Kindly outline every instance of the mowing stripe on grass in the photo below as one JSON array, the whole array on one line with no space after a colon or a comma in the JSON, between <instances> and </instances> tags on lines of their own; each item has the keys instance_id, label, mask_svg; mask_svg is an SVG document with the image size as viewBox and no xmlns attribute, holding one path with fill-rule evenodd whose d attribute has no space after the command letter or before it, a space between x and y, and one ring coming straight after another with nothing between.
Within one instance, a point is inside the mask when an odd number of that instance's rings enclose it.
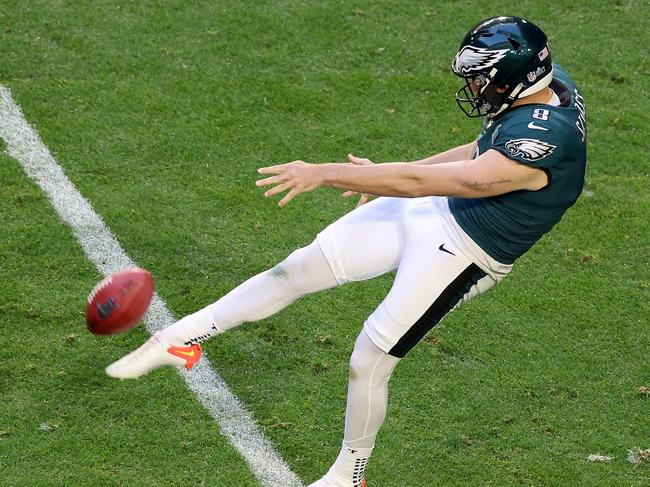
<instances>
[{"instance_id":1,"label":"mowing stripe on grass","mask_svg":"<svg viewBox=\"0 0 650 487\"><path fill-rule=\"evenodd\" d=\"M68 224L88 257L102 274L107 275L122 269L136 266L99 216L66 176L38 135L25 120L20 109L14 102L8 89L0 84L0 136L6 141L8 153L20 163L29 177L41 187L62 219ZM248 464L256 478L266 487L285 487L302 486L301 481L290 469L256 425L252 415L229 389L217 372L212 369L207 359L203 358L192 372L181 372L190 389L195 393L201 403L218 423L222 433L240 453ZM159 295L155 295L144 321L148 330L152 333L169 325L176 321Z\"/></svg>"}]
</instances>

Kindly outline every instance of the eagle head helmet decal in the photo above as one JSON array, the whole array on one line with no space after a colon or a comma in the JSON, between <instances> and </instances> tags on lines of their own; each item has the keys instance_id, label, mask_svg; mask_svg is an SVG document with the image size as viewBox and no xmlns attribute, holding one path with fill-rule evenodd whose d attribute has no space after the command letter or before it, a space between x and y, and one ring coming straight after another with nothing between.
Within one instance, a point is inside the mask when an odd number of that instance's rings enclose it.
<instances>
[{"instance_id":1,"label":"eagle head helmet decal","mask_svg":"<svg viewBox=\"0 0 650 487\"><path fill-rule=\"evenodd\" d=\"M508 51L507 49L489 49L467 45L458 52L455 58L453 67L455 72L461 75L466 75L473 72L480 72L494 65L504 58Z\"/></svg>"}]
</instances>

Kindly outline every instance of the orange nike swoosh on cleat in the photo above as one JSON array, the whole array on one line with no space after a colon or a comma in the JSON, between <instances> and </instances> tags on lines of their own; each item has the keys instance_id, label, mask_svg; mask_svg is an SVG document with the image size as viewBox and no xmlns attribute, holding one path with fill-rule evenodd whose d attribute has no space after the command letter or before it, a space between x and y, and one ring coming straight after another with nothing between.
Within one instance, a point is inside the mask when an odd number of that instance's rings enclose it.
<instances>
[{"instance_id":1,"label":"orange nike swoosh on cleat","mask_svg":"<svg viewBox=\"0 0 650 487\"><path fill-rule=\"evenodd\" d=\"M189 346L171 346L166 350L169 354L185 359L185 368L190 369L197 363L199 362L201 355L201 348L200 344L193 344Z\"/></svg>"}]
</instances>

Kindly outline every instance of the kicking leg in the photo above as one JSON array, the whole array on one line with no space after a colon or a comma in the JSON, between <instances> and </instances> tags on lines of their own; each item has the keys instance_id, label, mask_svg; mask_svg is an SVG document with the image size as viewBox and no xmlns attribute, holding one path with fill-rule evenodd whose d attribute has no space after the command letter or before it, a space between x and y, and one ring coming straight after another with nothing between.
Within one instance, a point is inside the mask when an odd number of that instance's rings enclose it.
<instances>
[{"instance_id":1,"label":"kicking leg","mask_svg":"<svg viewBox=\"0 0 650 487\"><path fill-rule=\"evenodd\" d=\"M329 226L309 245L294 252L277 266L253 277L240 285L214 303L185 318L163 331L169 340L188 344L203 341L243 323L261 320L278 312L302 296L352 281L367 279L384 273L397 267L402 252L401 233L397 228L399 224L400 201L395 199L379 199L346 215Z\"/></svg>"},{"instance_id":2,"label":"kicking leg","mask_svg":"<svg viewBox=\"0 0 650 487\"><path fill-rule=\"evenodd\" d=\"M346 215L325 229L312 244L294 252L277 266L254 277L243 283L217 301L156 334L140 348L106 368L107 375L118 378L135 378L164 365L190 368L200 357L199 343L240 324L265 318L279 311L302 296L354 280L363 280L386 272L396 267L401 254L401 238L398 230L401 207L398 199L379 199Z\"/></svg>"},{"instance_id":3,"label":"kicking leg","mask_svg":"<svg viewBox=\"0 0 650 487\"><path fill-rule=\"evenodd\" d=\"M187 316L165 329L152 336L143 346L106 368L107 375L118 378L136 378L156 368L166 365L191 368L200 359L201 349L198 343L245 322L256 321L267 317L279 311L300 297L310 293L335 286L337 282L321 249L316 241L306 247L297 250L278 265L247 280L217 301L193 314Z\"/></svg>"}]
</instances>

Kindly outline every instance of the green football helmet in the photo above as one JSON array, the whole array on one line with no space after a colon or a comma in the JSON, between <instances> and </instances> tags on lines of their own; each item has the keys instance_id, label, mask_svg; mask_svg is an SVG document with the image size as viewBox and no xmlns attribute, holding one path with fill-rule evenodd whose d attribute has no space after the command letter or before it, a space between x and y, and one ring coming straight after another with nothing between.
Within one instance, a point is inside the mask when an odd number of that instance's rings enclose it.
<instances>
[{"instance_id":1,"label":"green football helmet","mask_svg":"<svg viewBox=\"0 0 650 487\"><path fill-rule=\"evenodd\" d=\"M507 110L515 100L536 93L549 85L553 77L553 68L546 36L542 30L532 23L520 17L502 16L484 20L471 29L464 38L452 64L452 69L455 74L465 79L465 85L456 92L457 103L464 113L471 117L487 116L493 118Z\"/></svg>"}]
</instances>

